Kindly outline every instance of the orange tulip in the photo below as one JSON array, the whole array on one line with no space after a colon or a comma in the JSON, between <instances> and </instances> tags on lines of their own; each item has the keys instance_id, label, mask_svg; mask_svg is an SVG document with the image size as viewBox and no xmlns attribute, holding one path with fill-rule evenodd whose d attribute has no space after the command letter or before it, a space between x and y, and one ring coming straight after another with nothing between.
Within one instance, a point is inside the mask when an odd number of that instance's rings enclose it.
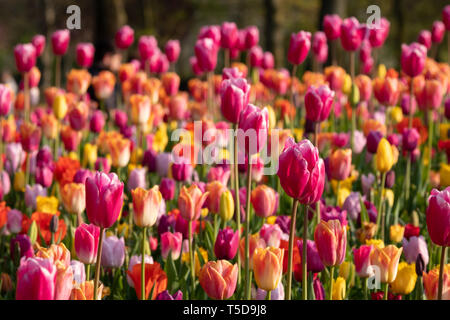
<instances>
[{"instance_id":1,"label":"orange tulip","mask_svg":"<svg viewBox=\"0 0 450 320\"><path fill-rule=\"evenodd\" d=\"M185 219L189 221L197 220L200 217L202 206L209 194L209 192L205 192L203 195L197 185L192 185L188 188L183 186L179 195L178 204L181 216Z\"/></svg>"},{"instance_id":2,"label":"orange tulip","mask_svg":"<svg viewBox=\"0 0 450 320\"><path fill-rule=\"evenodd\" d=\"M274 214L277 203L277 198L275 190L266 185L262 184L255 188L251 193L251 202L255 211L255 214L260 217L264 218Z\"/></svg>"},{"instance_id":3,"label":"orange tulip","mask_svg":"<svg viewBox=\"0 0 450 320\"><path fill-rule=\"evenodd\" d=\"M429 273L423 272L423 282L426 296L428 300L437 300L438 293L439 273L439 266L436 267L428 272ZM450 300L450 263L444 266L442 297L443 300Z\"/></svg>"},{"instance_id":4,"label":"orange tulip","mask_svg":"<svg viewBox=\"0 0 450 320\"><path fill-rule=\"evenodd\" d=\"M381 283L391 283L396 279L398 269L399 261L403 248L400 249L393 245L389 245L383 248L375 246L371 254L370 261L371 259L371 264L376 266L380 269Z\"/></svg>"},{"instance_id":5,"label":"orange tulip","mask_svg":"<svg viewBox=\"0 0 450 320\"><path fill-rule=\"evenodd\" d=\"M150 98L147 96L138 94L134 94L130 96L131 115L131 119L133 123L137 125L141 125L145 124L148 120L150 116L151 110Z\"/></svg>"},{"instance_id":6,"label":"orange tulip","mask_svg":"<svg viewBox=\"0 0 450 320\"><path fill-rule=\"evenodd\" d=\"M255 234L250 236L249 243L249 268L253 270L253 257L256 250L256 249L261 248L265 248L266 244L265 240L259 237L259 234ZM241 261L245 261L245 237L242 237L240 241L239 250L240 257Z\"/></svg>"},{"instance_id":7,"label":"orange tulip","mask_svg":"<svg viewBox=\"0 0 450 320\"><path fill-rule=\"evenodd\" d=\"M155 185L154 187L149 190L144 189L139 187L131 191L133 199L134 219L136 225L140 227L150 227L154 225L157 219L162 200L162 196L159 190L159 186Z\"/></svg>"},{"instance_id":8,"label":"orange tulip","mask_svg":"<svg viewBox=\"0 0 450 320\"><path fill-rule=\"evenodd\" d=\"M95 94L97 98L102 100L106 99L111 96L113 92L116 80L114 75L112 72L108 71L101 71L97 76L93 77L92 82L92 84L94 88Z\"/></svg>"},{"instance_id":9,"label":"orange tulip","mask_svg":"<svg viewBox=\"0 0 450 320\"><path fill-rule=\"evenodd\" d=\"M42 117L41 118L41 126L44 136L48 139L55 139L57 135L58 131L56 130L58 129L57 124L57 120L55 116L51 112L50 114L44 113Z\"/></svg>"},{"instance_id":10,"label":"orange tulip","mask_svg":"<svg viewBox=\"0 0 450 320\"><path fill-rule=\"evenodd\" d=\"M94 298L94 281L92 280L90 281L86 281L78 285L75 285L71 293L70 300L93 300ZM99 284L97 291L98 292L97 297L99 297L99 301L101 299L103 290L103 284Z\"/></svg>"},{"instance_id":11,"label":"orange tulip","mask_svg":"<svg viewBox=\"0 0 450 320\"><path fill-rule=\"evenodd\" d=\"M232 264L226 260L220 260L216 261L210 261L205 264L200 271L199 280L201 286L210 298L218 300L222 300L230 298L235 291L238 273L238 268L237 264Z\"/></svg>"},{"instance_id":12,"label":"orange tulip","mask_svg":"<svg viewBox=\"0 0 450 320\"><path fill-rule=\"evenodd\" d=\"M351 149L337 149L330 155L329 160L329 168L332 179L339 180L345 180L349 176L351 171L352 151Z\"/></svg>"},{"instance_id":13,"label":"orange tulip","mask_svg":"<svg viewBox=\"0 0 450 320\"><path fill-rule=\"evenodd\" d=\"M218 181L214 181L212 182L207 184L206 189L209 193L207 203L209 211L215 214L219 212L220 204L220 198L222 193L228 189L220 182Z\"/></svg>"},{"instance_id":14,"label":"orange tulip","mask_svg":"<svg viewBox=\"0 0 450 320\"><path fill-rule=\"evenodd\" d=\"M38 212L34 212L31 216L31 219L26 217L25 215L23 216L22 225L26 232L27 232L33 221L36 221L37 226L41 235L44 240L46 245L50 244L51 240L50 222L54 214ZM57 231L55 232L54 237L56 242L59 238L62 242L67 232L67 226L64 219L59 219ZM38 237L40 244L44 245L40 239L42 237ZM61 214L57 211L56 215L58 216Z\"/></svg>"},{"instance_id":15,"label":"orange tulip","mask_svg":"<svg viewBox=\"0 0 450 320\"><path fill-rule=\"evenodd\" d=\"M84 211L86 206L85 197L85 185L82 183L72 183L65 184L61 189L61 196L63 204L66 209L69 213L76 214L80 214Z\"/></svg>"},{"instance_id":16,"label":"orange tulip","mask_svg":"<svg viewBox=\"0 0 450 320\"><path fill-rule=\"evenodd\" d=\"M261 289L268 291L274 290L277 287L282 275L283 263L284 249L277 248L271 247L265 248L257 248L253 256L253 267L255 279L258 286Z\"/></svg>"},{"instance_id":17,"label":"orange tulip","mask_svg":"<svg viewBox=\"0 0 450 320\"><path fill-rule=\"evenodd\" d=\"M92 76L91 75L87 70L83 69L72 69L67 76L67 89L68 91L77 95L81 95L85 94L90 85Z\"/></svg>"},{"instance_id":18,"label":"orange tulip","mask_svg":"<svg viewBox=\"0 0 450 320\"><path fill-rule=\"evenodd\" d=\"M130 149L131 145L131 141L127 139L123 138L116 138L108 141L108 145L109 151L111 155L112 161L113 166L118 167L126 167L131 157L131 153Z\"/></svg>"},{"instance_id":19,"label":"orange tulip","mask_svg":"<svg viewBox=\"0 0 450 320\"><path fill-rule=\"evenodd\" d=\"M151 298L153 301L158 294L167 289L167 285L168 279L166 274L161 268L159 263L155 262L152 264L145 264L145 299L146 301L153 287L153 294ZM133 282L137 297L141 301L141 263L134 265L131 272L127 271L129 276Z\"/></svg>"}]
</instances>

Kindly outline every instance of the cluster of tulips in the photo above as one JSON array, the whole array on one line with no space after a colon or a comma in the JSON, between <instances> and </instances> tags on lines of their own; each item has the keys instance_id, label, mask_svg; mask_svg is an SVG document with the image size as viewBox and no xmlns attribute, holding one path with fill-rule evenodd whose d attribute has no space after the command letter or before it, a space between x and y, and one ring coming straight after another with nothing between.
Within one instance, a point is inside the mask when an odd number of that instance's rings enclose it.
<instances>
[{"instance_id":1,"label":"cluster of tulips","mask_svg":"<svg viewBox=\"0 0 450 320\"><path fill-rule=\"evenodd\" d=\"M447 30L450 45L450 6L446 6L431 31L421 31L416 43L402 45L401 70L388 69L376 59L389 33L389 23L384 17L376 28L362 24L355 17L344 19L332 14L324 18L323 31L291 34L287 58L293 70L276 69L273 55L260 48L258 27L239 28L232 22L202 27L190 61L195 77L188 81L188 91L180 91L180 78L175 71L181 47L177 40L170 40L161 51L154 36L141 36L134 48L134 30L127 25L118 30L114 45L124 53L137 49L140 58L122 64L118 72L104 71L92 76L87 69L93 64L95 47L88 42L76 45L76 68L64 75L61 66L70 41L69 30L54 31L50 41L55 60L54 87L39 88L41 72L35 64L46 47L46 37L37 34L30 43L17 45L14 52L17 69L23 76L18 93L6 85L0 84L1 145L0 170L0 298L5 299L149 299L168 300L191 299L302 299L306 300L381 299L450 299L450 270L445 249L450 245L450 74L450 65L433 60ZM311 50L312 71L301 69ZM115 106L107 107L105 101L116 94ZM266 172L268 161L277 167L271 175ZM206 151L213 157L212 163L202 158ZM328 58L329 44L331 65L323 67Z\"/></svg>"}]
</instances>

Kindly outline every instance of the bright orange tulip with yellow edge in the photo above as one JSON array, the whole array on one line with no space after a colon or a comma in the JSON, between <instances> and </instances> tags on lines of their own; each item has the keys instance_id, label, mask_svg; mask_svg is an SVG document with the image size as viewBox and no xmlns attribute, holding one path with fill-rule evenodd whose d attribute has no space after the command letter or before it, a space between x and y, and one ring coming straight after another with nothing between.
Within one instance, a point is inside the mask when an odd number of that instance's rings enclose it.
<instances>
[{"instance_id":1,"label":"bright orange tulip with yellow edge","mask_svg":"<svg viewBox=\"0 0 450 320\"><path fill-rule=\"evenodd\" d=\"M161 204L162 200L162 196L159 190L159 186L155 186L149 190L144 189L139 187L131 191L133 200L134 221L137 226L142 227L150 227L154 225L157 219Z\"/></svg>"},{"instance_id":2,"label":"bright orange tulip with yellow edge","mask_svg":"<svg viewBox=\"0 0 450 320\"><path fill-rule=\"evenodd\" d=\"M253 256L253 269L256 282L259 288L268 291L274 290L277 287L282 275L283 267L283 263L284 249L277 248L271 247L265 248L257 248Z\"/></svg>"}]
</instances>

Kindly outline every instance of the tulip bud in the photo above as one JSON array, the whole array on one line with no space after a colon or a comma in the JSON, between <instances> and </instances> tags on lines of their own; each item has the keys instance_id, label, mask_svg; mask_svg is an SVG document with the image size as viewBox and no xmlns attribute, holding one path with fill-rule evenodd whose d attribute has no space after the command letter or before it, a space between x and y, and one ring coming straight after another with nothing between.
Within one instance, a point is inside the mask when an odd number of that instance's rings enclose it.
<instances>
[{"instance_id":1,"label":"tulip bud","mask_svg":"<svg viewBox=\"0 0 450 320\"><path fill-rule=\"evenodd\" d=\"M227 221L231 220L234 214L234 209L235 207L233 197L230 191L228 190L227 190L221 193L220 200L219 214L222 220L226 222Z\"/></svg>"},{"instance_id":2,"label":"tulip bud","mask_svg":"<svg viewBox=\"0 0 450 320\"><path fill-rule=\"evenodd\" d=\"M354 109L358 104L360 100L360 96L359 87L354 83L352 83L350 95L349 100L351 104L351 105Z\"/></svg>"},{"instance_id":3,"label":"tulip bud","mask_svg":"<svg viewBox=\"0 0 450 320\"><path fill-rule=\"evenodd\" d=\"M58 228L58 216L55 214L54 214L51 219L50 224L50 232L52 233L56 233Z\"/></svg>"},{"instance_id":4,"label":"tulip bud","mask_svg":"<svg viewBox=\"0 0 450 320\"><path fill-rule=\"evenodd\" d=\"M421 253L419 253L417 257L415 265L415 269L417 276L422 277L423 273L425 270L425 265L424 260Z\"/></svg>"},{"instance_id":5,"label":"tulip bud","mask_svg":"<svg viewBox=\"0 0 450 320\"><path fill-rule=\"evenodd\" d=\"M53 104L53 111L55 115L56 118L60 120L64 118L67 112L68 108L67 102L65 96L61 94L55 97Z\"/></svg>"},{"instance_id":6,"label":"tulip bud","mask_svg":"<svg viewBox=\"0 0 450 320\"><path fill-rule=\"evenodd\" d=\"M385 184L384 188L389 188L389 189L393 187L395 182L395 171L391 170L389 172L388 170L386 177Z\"/></svg>"},{"instance_id":7,"label":"tulip bud","mask_svg":"<svg viewBox=\"0 0 450 320\"><path fill-rule=\"evenodd\" d=\"M377 171L382 172L386 172L390 170L394 164L394 156L392 148L388 141L384 138L382 138L379 143L377 148L376 157L376 167Z\"/></svg>"}]
</instances>

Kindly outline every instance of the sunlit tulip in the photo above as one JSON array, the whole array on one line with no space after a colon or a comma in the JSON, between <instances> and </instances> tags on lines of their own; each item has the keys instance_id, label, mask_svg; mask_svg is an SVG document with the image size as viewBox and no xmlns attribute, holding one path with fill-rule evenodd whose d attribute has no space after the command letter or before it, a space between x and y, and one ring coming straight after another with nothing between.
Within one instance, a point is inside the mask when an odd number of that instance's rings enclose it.
<instances>
[{"instance_id":1,"label":"sunlit tulip","mask_svg":"<svg viewBox=\"0 0 450 320\"><path fill-rule=\"evenodd\" d=\"M391 284L392 293L404 295L410 294L414 290L417 278L417 273L416 275L414 263L409 265L405 262L400 262L398 267L398 271L397 275L395 279Z\"/></svg>"},{"instance_id":2,"label":"sunlit tulip","mask_svg":"<svg viewBox=\"0 0 450 320\"><path fill-rule=\"evenodd\" d=\"M142 227L150 227L154 225L158 216L159 211L161 206L162 196L157 185L152 188L153 189L147 190L140 188L135 189L131 191L133 200L134 217L134 221L137 226Z\"/></svg>"},{"instance_id":3,"label":"sunlit tulip","mask_svg":"<svg viewBox=\"0 0 450 320\"><path fill-rule=\"evenodd\" d=\"M300 65L306 58L311 46L311 32L299 31L301 32L291 34L287 58L289 62L295 65Z\"/></svg>"},{"instance_id":4,"label":"sunlit tulip","mask_svg":"<svg viewBox=\"0 0 450 320\"><path fill-rule=\"evenodd\" d=\"M408 76L413 77L417 76L422 73L425 65L425 61L427 56L427 51L426 47L421 44L415 42L408 46L404 44L402 46L401 63L402 69Z\"/></svg>"},{"instance_id":5,"label":"sunlit tulip","mask_svg":"<svg viewBox=\"0 0 450 320\"><path fill-rule=\"evenodd\" d=\"M172 63L176 62L178 60L180 53L181 50L179 41L177 40L169 40L166 44L165 49L165 53L169 62Z\"/></svg>"},{"instance_id":6,"label":"sunlit tulip","mask_svg":"<svg viewBox=\"0 0 450 320\"><path fill-rule=\"evenodd\" d=\"M16 300L53 300L55 296L55 283L57 270L51 259L38 258L30 258L22 260L17 272L17 277Z\"/></svg>"},{"instance_id":7,"label":"sunlit tulip","mask_svg":"<svg viewBox=\"0 0 450 320\"><path fill-rule=\"evenodd\" d=\"M142 299L146 300L149 298L150 292L153 292L150 299L154 300L160 293L167 289L167 285L168 279L166 274L161 267L159 263L155 262L151 264L145 262L145 274L144 278L145 290L145 297ZM127 272L131 279L132 279L137 297L140 299L142 294L141 287L141 264L134 264L132 271Z\"/></svg>"},{"instance_id":8,"label":"sunlit tulip","mask_svg":"<svg viewBox=\"0 0 450 320\"><path fill-rule=\"evenodd\" d=\"M103 100L109 98L112 94L113 93L116 80L114 75L112 72L108 71L101 71L98 75L93 77L92 80L92 85L94 89L96 97L101 100Z\"/></svg>"},{"instance_id":9,"label":"sunlit tulip","mask_svg":"<svg viewBox=\"0 0 450 320\"><path fill-rule=\"evenodd\" d=\"M351 17L343 20L340 29L340 34L341 44L345 51L353 51L357 50L360 46L362 41L363 35L363 29L355 17Z\"/></svg>"},{"instance_id":10,"label":"sunlit tulip","mask_svg":"<svg viewBox=\"0 0 450 320\"><path fill-rule=\"evenodd\" d=\"M123 49L123 50L128 48L134 41L134 31L130 26L126 25L124 26L123 26L116 32L115 37L115 43L118 48Z\"/></svg>"},{"instance_id":11,"label":"sunlit tulip","mask_svg":"<svg viewBox=\"0 0 450 320\"><path fill-rule=\"evenodd\" d=\"M390 170L394 164L394 157L391 145L389 143L385 138L382 138L379 143L377 148L376 157L376 168L378 172L384 173Z\"/></svg>"},{"instance_id":12,"label":"sunlit tulip","mask_svg":"<svg viewBox=\"0 0 450 320\"><path fill-rule=\"evenodd\" d=\"M113 138L108 141L108 148L110 152L111 157L113 166L122 168L127 166L131 156L130 149L131 144L130 140L118 137L119 138Z\"/></svg>"},{"instance_id":13,"label":"sunlit tulip","mask_svg":"<svg viewBox=\"0 0 450 320\"><path fill-rule=\"evenodd\" d=\"M89 68L92 64L94 59L94 55L95 49L92 43L78 43L76 49L76 59L79 66L83 68Z\"/></svg>"},{"instance_id":14,"label":"sunlit tulip","mask_svg":"<svg viewBox=\"0 0 450 320\"><path fill-rule=\"evenodd\" d=\"M223 191L220 196L219 215L221 218L221 220L225 222L231 220L233 217L235 208L234 203L233 194L228 190Z\"/></svg>"},{"instance_id":15,"label":"sunlit tulip","mask_svg":"<svg viewBox=\"0 0 450 320\"><path fill-rule=\"evenodd\" d=\"M253 269L256 282L259 288L268 291L272 291L277 287L282 275L283 265L283 261L284 249L269 247L264 249L260 248L256 249L253 255Z\"/></svg>"},{"instance_id":16,"label":"sunlit tulip","mask_svg":"<svg viewBox=\"0 0 450 320\"><path fill-rule=\"evenodd\" d=\"M427 229L431 239L436 245L450 247L450 187L447 187L445 190L439 191L435 189L432 190L428 200L428 205L426 213L426 219Z\"/></svg>"},{"instance_id":17,"label":"sunlit tulip","mask_svg":"<svg viewBox=\"0 0 450 320\"><path fill-rule=\"evenodd\" d=\"M182 244L182 234L178 232L173 233L169 232L164 232L166 233L161 234L161 254L163 258L163 259L167 259L168 254L170 253L171 255L172 260L176 260L180 257Z\"/></svg>"},{"instance_id":18,"label":"sunlit tulip","mask_svg":"<svg viewBox=\"0 0 450 320\"><path fill-rule=\"evenodd\" d=\"M119 238L115 236L109 236L104 239L103 244L101 260L101 265L106 268L119 268L123 265L125 258L125 243L123 237Z\"/></svg>"},{"instance_id":19,"label":"sunlit tulip","mask_svg":"<svg viewBox=\"0 0 450 320\"><path fill-rule=\"evenodd\" d=\"M392 283L395 279L397 275L398 269L399 261L403 248L400 249L393 245L389 245L383 248L375 246L371 254L371 264L378 267L380 271L380 281L383 283Z\"/></svg>"},{"instance_id":20,"label":"sunlit tulip","mask_svg":"<svg viewBox=\"0 0 450 320\"><path fill-rule=\"evenodd\" d=\"M251 271L253 268L253 258L254 254L258 248L266 248L266 244L264 240L265 239L260 238L258 234L254 234L256 235L251 235L249 239L249 267ZM239 247L239 252L241 261L245 261L245 237L241 237Z\"/></svg>"},{"instance_id":21,"label":"sunlit tulip","mask_svg":"<svg viewBox=\"0 0 450 320\"><path fill-rule=\"evenodd\" d=\"M228 227L219 231L214 245L214 252L217 259L222 259L229 260L233 259L236 254L239 244L239 235L238 231L234 231Z\"/></svg>"},{"instance_id":22,"label":"sunlit tulip","mask_svg":"<svg viewBox=\"0 0 450 320\"><path fill-rule=\"evenodd\" d=\"M131 115L131 120L132 120L134 124L142 125L147 122L150 116L151 110L151 106L149 97L143 95L135 94L130 97Z\"/></svg>"},{"instance_id":23,"label":"sunlit tulip","mask_svg":"<svg viewBox=\"0 0 450 320\"><path fill-rule=\"evenodd\" d=\"M316 243L318 251L324 265L327 266L333 266L340 265L344 259L346 250L347 239L347 235L345 226L342 226L339 220L331 220L327 222L323 220L317 225L314 234L314 239Z\"/></svg>"},{"instance_id":24,"label":"sunlit tulip","mask_svg":"<svg viewBox=\"0 0 450 320\"><path fill-rule=\"evenodd\" d=\"M32 44L29 43L25 44L21 44L17 45L14 49L14 53L16 64L16 66L19 72L28 72L35 66L36 62L36 50L35 48Z\"/></svg>"},{"instance_id":25,"label":"sunlit tulip","mask_svg":"<svg viewBox=\"0 0 450 320\"><path fill-rule=\"evenodd\" d=\"M46 43L46 39L45 36L38 34L33 37L31 42L35 48L36 52L36 57L37 57L41 56L45 48Z\"/></svg>"},{"instance_id":26,"label":"sunlit tulip","mask_svg":"<svg viewBox=\"0 0 450 320\"><path fill-rule=\"evenodd\" d=\"M324 121L328 118L331 111L332 106L335 93L331 91L329 87L325 85L321 85L320 87L310 86L305 96L306 119L313 121Z\"/></svg>"},{"instance_id":27,"label":"sunlit tulip","mask_svg":"<svg viewBox=\"0 0 450 320\"><path fill-rule=\"evenodd\" d=\"M406 239L406 234L405 237L402 241L403 248L403 252L405 259L407 263L412 264L416 262L419 254L421 255L423 262L425 268L428 264L429 260L429 255L428 251L427 244L423 236L412 236Z\"/></svg>"},{"instance_id":28,"label":"sunlit tulip","mask_svg":"<svg viewBox=\"0 0 450 320\"><path fill-rule=\"evenodd\" d=\"M404 233L404 226L400 225L401 224L397 224L395 225L391 225L390 227L390 231L389 236L390 234L390 239L393 243L397 243L402 241Z\"/></svg>"},{"instance_id":29,"label":"sunlit tulip","mask_svg":"<svg viewBox=\"0 0 450 320\"><path fill-rule=\"evenodd\" d=\"M65 54L68 48L69 43L70 39L70 34L69 30L65 29L63 30L58 30L53 33L51 37L51 41L53 53L58 56L61 56Z\"/></svg>"},{"instance_id":30,"label":"sunlit tulip","mask_svg":"<svg viewBox=\"0 0 450 320\"><path fill-rule=\"evenodd\" d=\"M61 194L62 201L67 211L74 214L80 215L85 209L86 205L85 198L86 200L85 191L85 185L80 183L67 183L62 187Z\"/></svg>"},{"instance_id":31,"label":"sunlit tulip","mask_svg":"<svg viewBox=\"0 0 450 320\"><path fill-rule=\"evenodd\" d=\"M202 206L209 194L209 192L204 193L199 189L197 185L194 184L187 188L183 186L179 195L178 201L178 205L180 212L181 216L185 219L189 221L197 220L200 217Z\"/></svg>"},{"instance_id":32,"label":"sunlit tulip","mask_svg":"<svg viewBox=\"0 0 450 320\"><path fill-rule=\"evenodd\" d=\"M100 231L99 227L92 224L85 224L83 223L76 229L75 234L74 243L75 247L75 251L78 259L82 262L86 264L91 264L96 262L96 261Z\"/></svg>"},{"instance_id":33,"label":"sunlit tulip","mask_svg":"<svg viewBox=\"0 0 450 320\"><path fill-rule=\"evenodd\" d=\"M237 123L239 119L241 112L247 107L249 100L250 86L245 79L239 78L231 78L223 81L221 85L221 110L224 117L229 121L233 123Z\"/></svg>"},{"instance_id":34,"label":"sunlit tulip","mask_svg":"<svg viewBox=\"0 0 450 320\"><path fill-rule=\"evenodd\" d=\"M220 260L216 261L211 261L206 263L202 268L200 272L199 279L200 284L210 298L218 300L222 300L230 298L233 294L236 288L237 276L238 275L237 264L234 265L225 260Z\"/></svg>"},{"instance_id":35,"label":"sunlit tulip","mask_svg":"<svg viewBox=\"0 0 450 320\"><path fill-rule=\"evenodd\" d=\"M439 272L440 272L438 267L437 267L427 272L423 272L423 282L425 294L428 300L438 300L438 292ZM450 265L448 264L444 266L442 297L443 300L450 300Z\"/></svg>"},{"instance_id":36,"label":"sunlit tulip","mask_svg":"<svg viewBox=\"0 0 450 320\"><path fill-rule=\"evenodd\" d=\"M342 19L336 14L332 14L334 15L325 15L323 21L323 28L328 40L334 40L340 37L341 33L341 29Z\"/></svg>"},{"instance_id":37,"label":"sunlit tulip","mask_svg":"<svg viewBox=\"0 0 450 320\"><path fill-rule=\"evenodd\" d=\"M329 167L331 178L337 180L345 180L350 175L351 167L352 154L351 149L338 149L330 155L329 162Z\"/></svg>"},{"instance_id":38,"label":"sunlit tulip","mask_svg":"<svg viewBox=\"0 0 450 320\"><path fill-rule=\"evenodd\" d=\"M276 194L275 190L266 185L262 184L252 190L251 195L251 202L257 216L264 218L269 216L273 214L276 208L277 203Z\"/></svg>"}]
</instances>

